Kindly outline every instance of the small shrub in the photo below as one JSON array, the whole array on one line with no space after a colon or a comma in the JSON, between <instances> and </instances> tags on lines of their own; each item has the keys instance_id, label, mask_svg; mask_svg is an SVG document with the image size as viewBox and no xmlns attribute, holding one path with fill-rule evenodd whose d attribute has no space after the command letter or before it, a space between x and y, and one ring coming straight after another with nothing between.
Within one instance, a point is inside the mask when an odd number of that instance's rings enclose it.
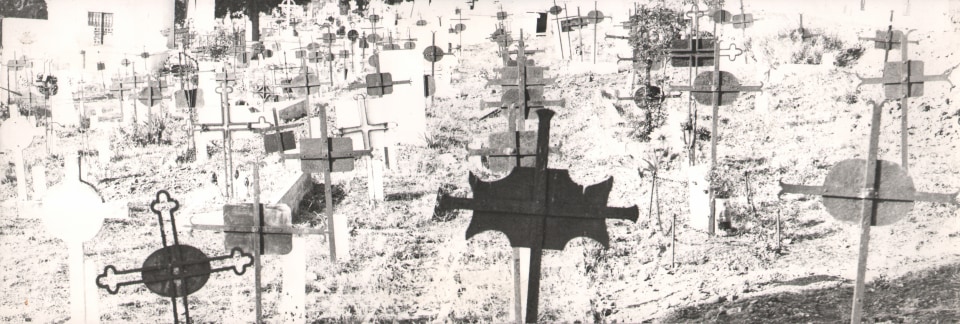
<instances>
[{"instance_id":1,"label":"small shrub","mask_svg":"<svg viewBox=\"0 0 960 324\"><path fill-rule=\"evenodd\" d=\"M838 67L845 67L852 66L862 56L865 51L863 47L858 44L855 47L843 49L837 56L834 65Z\"/></svg>"}]
</instances>

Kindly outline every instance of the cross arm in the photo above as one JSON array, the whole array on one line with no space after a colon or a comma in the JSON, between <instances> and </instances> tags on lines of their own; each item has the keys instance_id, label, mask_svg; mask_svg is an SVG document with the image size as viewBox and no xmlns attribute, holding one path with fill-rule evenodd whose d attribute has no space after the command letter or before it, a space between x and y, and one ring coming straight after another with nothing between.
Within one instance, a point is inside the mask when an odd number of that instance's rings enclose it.
<instances>
[{"instance_id":1,"label":"cross arm","mask_svg":"<svg viewBox=\"0 0 960 324\"><path fill-rule=\"evenodd\" d=\"M609 218L636 221L639 209L635 206L629 207L602 207L586 206L579 204L557 202L545 208L543 202L533 201L499 200L478 201L471 198L464 198L442 195L437 203L440 210L467 209L477 211L512 214L519 214L531 216L543 216L588 219L600 219Z\"/></svg>"},{"instance_id":2,"label":"cross arm","mask_svg":"<svg viewBox=\"0 0 960 324\"><path fill-rule=\"evenodd\" d=\"M315 156L311 155L305 155L301 153L295 154L282 154L285 159L315 160L341 159L344 158L356 158L364 156L368 156L372 154L372 150L353 150L355 151L343 152L333 152L329 154L320 154Z\"/></svg>"},{"instance_id":3,"label":"cross arm","mask_svg":"<svg viewBox=\"0 0 960 324\"><path fill-rule=\"evenodd\" d=\"M204 230L226 232L234 232L255 234L261 232L265 234L292 234L296 235L307 234L327 234L328 230L307 228L298 228L290 226L256 226L234 225L216 225L194 224L190 226L196 230Z\"/></svg>"},{"instance_id":4,"label":"cross arm","mask_svg":"<svg viewBox=\"0 0 960 324\"><path fill-rule=\"evenodd\" d=\"M265 130L272 127L268 122L265 126L259 123L249 122L247 123L231 123L227 125L219 124L200 124L195 127L195 130L202 131L260 131Z\"/></svg>"}]
</instances>

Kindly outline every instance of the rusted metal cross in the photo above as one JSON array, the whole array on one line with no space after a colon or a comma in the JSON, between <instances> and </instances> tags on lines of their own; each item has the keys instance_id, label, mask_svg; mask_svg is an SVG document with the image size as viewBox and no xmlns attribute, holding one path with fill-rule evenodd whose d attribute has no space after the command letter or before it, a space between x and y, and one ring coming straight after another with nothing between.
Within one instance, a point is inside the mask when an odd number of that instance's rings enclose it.
<instances>
[{"instance_id":1,"label":"rusted metal cross","mask_svg":"<svg viewBox=\"0 0 960 324\"><path fill-rule=\"evenodd\" d=\"M861 230L856 282L852 304L851 323L861 323L866 268L871 226L889 225L908 215L918 201L958 205L958 193L944 194L917 192L909 173L893 162L878 160L878 151L882 112L882 105L872 102L872 121L866 160L862 159L850 159L842 161L832 167L828 173L822 186L791 185L780 182L781 191L778 195L789 194L818 195L823 197L822 202L828 213L839 220L860 224Z\"/></svg>"},{"instance_id":2,"label":"rusted metal cross","mask_svg":"<svg viewBox=\"0 0 960 324\"><path fill-rule=\"evenodd\" d=\"M488 230L498 231L506 234L512 247L530 247L530 265L527 296L526 323L537 323L542 249L562 250L569 240L581 236L594 239L606 247L610 245L605 219L619 219L636 221L638 214L637 207L607 207L606 203L613 183L612 177L598 184L585 187L574 182L566 169L547 169L550 121L555 112L545 109L537 111L539 122L535 167L517 167L505 178L492 182L483 182L471 172L469 179L474 198L463 198L441 195L438 199L437 212L455 209L473 209L474 214L466 233L467 238Z\"/></svg>"},{"instance_id":3,"label":"rusted metal cross","mask_svg":"<svg viewBox=\"0 0 960 324\"><path fill-rule=\"evenodd\" d=\"M909 35L912 31L904 33L893 31L888 27L884 44L886 48L891 48L896 45L900 46L901 56L901 62L884 62L883 76L878 78L864 78L857 74L860 81L857 88L867 84L879 84L883 86L885 99L899 99L902 113L901 124L901 163L904 169L909 171L908 145L909 131L909 98L923 96L924 82L945 81L953 87L953 82L949 79L949 75L957 65L938 75L924 75L924 61L909 60L908 44L917 42L909 40Z\"/></svg>"},{"instance_id":4,"label":"rusted metal cross","mask_svg":"<svg viewBox=\"0 0 960 324\"><path fill-rule=\"evenodd\" d=\"M190 323L188 296L202 288L209 279L211 274L231 270L237 275L243 275L248 267L253 264L254 259L252 255L239 248L232 249L229 255L209 257L200 250L192 246L179 243L176 220L173 214L179 207L178 201L172 198L166 190L160 190L150 206L151 211L156 214L160 231L162 247L149 255L143 263L143 267L126 270L118 270L112 265L107 265L102 273L96 277L96 285L111 294L117 294L121 287L133 285L143 284L153 293L171 299L174 323L180 323L177 302L177 298L181 298L185 315L185 323ZM140 273L140 279L120 282L116 276ZM169 219L172 244L168 244L166 230L164 224L164 213ZM234 263L214 268L211 263L216 262L224 263L232 258ZM247 262L241 264L235 261L240 258L246 258Z\"/></svg>"},{"instance_id":5,"label":"rusted metal cross","mask_svg":"<svg viewBox=\"0 0 960 324\"><path fill-rule=\"evenodd\" d=\"M370 134L375 131L386 132L391 129L397 127L397 123L391 122L377 123L375 124L370 122L368 107L366 97L361 94L357 94L354 98L358 103L358 109L360 117L360 125L358 126L340 128L339 131L341 135L345 135L355 133L361 134L362 142L364 150L372 150L372 146L370 138Z\"/></svg>"}]
</instances>

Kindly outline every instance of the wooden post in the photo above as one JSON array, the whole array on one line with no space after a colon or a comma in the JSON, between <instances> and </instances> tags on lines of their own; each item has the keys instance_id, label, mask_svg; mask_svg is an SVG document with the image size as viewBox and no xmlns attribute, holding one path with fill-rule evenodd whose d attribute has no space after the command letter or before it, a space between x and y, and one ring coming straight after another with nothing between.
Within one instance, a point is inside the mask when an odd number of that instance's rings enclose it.
<instances>
[{"instance_id":1,"label":"wooden post","mask_svg":"<svg viewBox=\"0 0 960 324\"><path fill-rule=\"evenodd\" d=\"M385 200L383 178L384 162L378 159L370 157L365 157L368 171L368 199L374 202L381 202Z\"/></svg>"}]
</instances>

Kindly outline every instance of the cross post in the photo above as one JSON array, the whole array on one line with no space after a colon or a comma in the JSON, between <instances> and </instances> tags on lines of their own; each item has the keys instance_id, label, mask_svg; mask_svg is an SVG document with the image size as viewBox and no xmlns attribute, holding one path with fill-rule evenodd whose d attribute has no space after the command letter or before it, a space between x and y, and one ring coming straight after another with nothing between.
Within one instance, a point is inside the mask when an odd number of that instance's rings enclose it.
<instances>
[{"instance_id":1,"label":"cross post","mask_svg":"<svg viewBox=\"0 0 960 324\"><path fill-rule=\"evenodd\" d=\"M173 213L179 209L179 202L172 198L166 190L160 190L150 206L151 211L156 214L163 247L153 252L143 263L143 267L126 270L118 270L112 265L107 265L102 273L96 277L96 285L111 294L117 294L122 287L143 284L152 292L163 297L170 297L174 323L180 323L177 301L180 297L184 308L186 323L190 323L188 296L202 288L211 274L231 270L237 275L243 275L248 267L254 263L252 255L238 248L233 249L229 255L208 257L197 248L179 243L175 217ZM213 268L212 261L226 264L225 260L241 258L247 258L247 262L238 266L236 263ZM119 281L116 276L140 273L140 280ZM169 218L172 244L168 244L166 227L164 223L164 213Z\"/></svg>"},{"instance_id":2,"label":"cross post","mask_svg":"<svg viewBox=\"0 0 960 324\"><path fill-rule=\"evenodd\" d=\"M885 99L899 99L902 113L901 124L901 166L909 172L908 142L909 134L909 98L923 96L924 82L945 81L954 86L949 76L957 66L951 68L941 74L935 75L924 75L924 61L910 60L909 55L908 44L918 42L909 40L910 30L905 33L893 32L889 26L884 45L889 48L899 44L901 55L901 62L884 62L883 77L873 78L865 78L857 75L861 82L857 85L857 89L866 84L881 84L884 90Z\"/></svg>"},{"instance_id":3,"label":"cross post","mask_svg":"<svg viewBox=\"0 0 960 324\"><path fill-rule=\"evenodd\" d=\"M858 223L861 228L856 282L854 290L850 323L861 323L865 287L865 276L871 227L891 224L906 216L912 209L915 202L922 201L958 205L958 193L944 194L917 192L907 171L894 163L878 159L878 151L882 112L882 105L872 102L872 121L866 160L860 159L843 160L831 168L822 186L793 185L780 182L781 189L778 195L789 194L818 195L823 197L822 203L832 216L840 220Z\"/></svg>"},{"instance_id":4,"label":"cross post","mask_svg":"<svg viewBox=\"0 0 960 324\"><path fill-rule=\"evenodd\" d=\"M500 102L483 102L484 107L506 108L513 107L521 111L513 116L517 119L509 120L510 131L518 130L523 131L526 119L532 118L531 112L542 109L548 106L565 106L565 100L544 100L543 95L544 86L554 79L543 78L543 72L549 68L532 66L533 61L527 59L526 55L538 52L534 50L527 50L521 30L521 35L517 45L517 50L507 52L507 54L517 54L516 67L508 66L496 69L501 73L501 80L488 80L487 85L501 85L504 89Z\"/></svg>"}]
</instances>

